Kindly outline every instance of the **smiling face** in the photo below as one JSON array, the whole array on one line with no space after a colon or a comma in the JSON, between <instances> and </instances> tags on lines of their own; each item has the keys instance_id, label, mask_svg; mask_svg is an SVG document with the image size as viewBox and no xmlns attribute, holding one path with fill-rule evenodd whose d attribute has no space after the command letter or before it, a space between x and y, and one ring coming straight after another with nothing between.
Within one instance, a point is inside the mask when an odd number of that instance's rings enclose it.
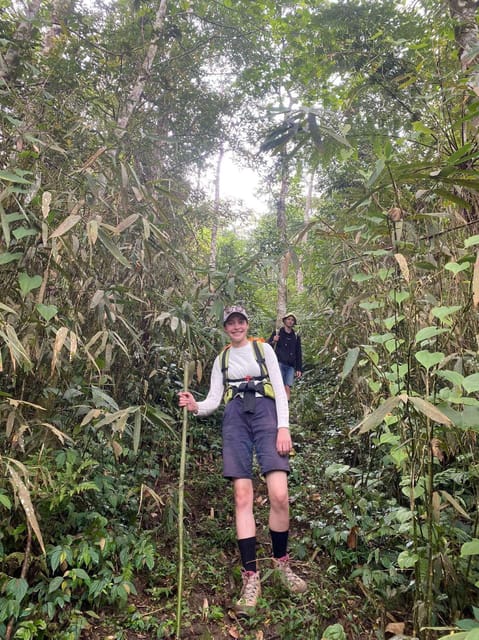
<instances>
[{"instance_id":1,"label":"smiling face","mask_svg":"<svg viewBox=\"0 0 479 640\"><path fill-rule=\"evenodd\" d=\"M224 324L224 330L230 339L233 346L238 347L244 346L248 342L247 338L247 334L249 326L248 321L240 314L232 314Z\"/></svg>"}]
</instances>

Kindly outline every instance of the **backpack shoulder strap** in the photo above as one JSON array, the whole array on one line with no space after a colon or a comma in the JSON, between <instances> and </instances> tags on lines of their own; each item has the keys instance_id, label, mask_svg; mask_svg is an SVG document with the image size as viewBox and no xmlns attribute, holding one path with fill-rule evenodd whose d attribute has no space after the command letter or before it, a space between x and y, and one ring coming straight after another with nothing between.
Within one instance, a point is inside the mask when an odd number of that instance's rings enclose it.
<instances>
[{"instance_id":1,"label":"backpack shoulder strap","mask_svg":"<svg viewBox=\"0 0 479 640\"><path fill-rule=\"evenodd\" d=\"M253 339L252 341L255 354L255 357L260 368L261 376L267 376L267 370L265 362L264 350L263 341L259 339Z\"/></svg>"},{"instance_id":2,"label":"backpack shoulder strap","mask_svg":"<svg viewBox=\"0 0 479 640\"><path fill-rule=\"evenodd\" d=\"M230 347L232 345L226 345L220 354L220 362L221 370L223 378L223 384L226 385L227 383L227 376L229 359Z\"/></svg>"}]
</instances>

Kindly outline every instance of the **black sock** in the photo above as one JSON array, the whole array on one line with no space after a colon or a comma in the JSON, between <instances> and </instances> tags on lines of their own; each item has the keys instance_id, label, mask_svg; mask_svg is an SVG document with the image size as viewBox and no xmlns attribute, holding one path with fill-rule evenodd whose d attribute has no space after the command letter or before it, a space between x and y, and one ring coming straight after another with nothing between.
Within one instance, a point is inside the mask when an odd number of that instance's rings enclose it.
<instances>
[{"instance_id":1,"label":"black sock","mask_svg":"<svg viewBox=\"0 0 479 640\"><path fill-rule=\"evenodd\" d=\"M280 532L276 532L270 529L270 534L272 542L273 556L275 558L281 558L287 555L287 550L289 531Z\"/></svg>"},{"instance_id":2,"label":"black sock","mask_svg":"<svg viewBox=\"0 0 479 640\"><path fill-rule=\"evenodd\" d=\"M256 536L248 538L242 539L237 540L240 553L242 564L245 570L250 571L257 572L256 557Z\"/></svg>"}]
</instances>

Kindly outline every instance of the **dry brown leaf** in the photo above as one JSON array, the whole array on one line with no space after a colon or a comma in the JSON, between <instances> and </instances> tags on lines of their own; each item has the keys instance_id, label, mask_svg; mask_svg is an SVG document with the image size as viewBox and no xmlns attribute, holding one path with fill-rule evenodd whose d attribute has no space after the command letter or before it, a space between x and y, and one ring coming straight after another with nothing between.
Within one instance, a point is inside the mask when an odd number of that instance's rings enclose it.
<instances>
[{"instance_id":1,"label":"dry brown leaf","mask_svg":"<svg viewBox=\"0 0 479 640\"><path fill-rule=\"evenodd\" d=\"M347 538L347 545L349 549L356 549L357 547L357 539L359 530L359 526L353 526L350 530L348 535Z\"/></svg>"},{"instance_id":2,"label":"dry brown leaf","mask_svg":"<svg viewBox=\"0 0 479 640\"><path fill-rule=\"evenodd\" d=\"M392 207L389 211L388 213L389 217L392 222L398 222L403 218L403 214L401 209L398 207Z\"/></svg>"},{"instance_id":3,"label":"dry brown leaf","mask_svg":"<svg viewBox=\"0 0 479 640\"><path fill-rule=\"evenodd\" d=\"M205 597L203 602L202 611L202 617L203 621L204 621L208 620L209 614L209 603L207 598Z\"/></svg>"},{"instance_id":4,"label":"dry brown leaf","mask_svg":"<svg viewBox=\"0 0 479 640\"><path fill-rule=\"evenodd\" d=\"M433 456L437 458L440 462L444 462L444 455L440 447L441 441L437 438L432 438L431 441L431 449Z\"/></svg>"},{"instance_id":5,"label":"dry brown leaf","mask_svg":"<svg viewBox=\"0 0 479 640\"><path fill-rule=\"evenodd\" d=\"M395 623L390 623L386 626L385 631L385 632L392 633L396 635L404 635L405 623L401 622L393 622Z\"/></svg>"},{"instance_id":6,"label":"dry brown leaf","mask_svg":"<svg viewBox=\"0 0 479 640\"><path fill-rule=\"evenodd\" d=\"M236 627L234 626L228 628L228 634L233 638L238 639L240 636L238 631Z\"/></svg>"},{"instance_id":7,"label":"dry brown leaf","mask_svg":"<svg viewBox=\"0 0 479 640\"><path fill-rule=\"evenodd\" d=\"M54 346L53 351L53 355L51 365L51 375L53 375L55 371L56 365L58 360L58 356L63 346L68 333L67 327L61 327L57 332Z\"/></svg>"},{"instance_id":8,"label":"dry brown leaf","mask_svg":"<svg viewBox=\"0 0 479 640\"><path fill-rule=\"evenodd\" d=\"M44 554L46 553L44 544L41 532L31 500L30 493L17 472L10 466L8 466L8 471L10 475L11 484L19 498L26 515L28 522L33 530Z\"/></svg>"},{"instance_id":9,"label":"dry brown leaf","mask_svg":"<svg viewBox=\"0 0 479 640\"><path fill-rule=\"evenodd\" d=\"M473 303L474 307L477 307L479 300L479 252L478 252L474 266L472 283L473 297Z\"/></svg>"},{"instance_id":10,"label":"dry brown leaf","mask_svg":"<svg viewBox=\"0 0 479 640\"><path fill-rule=\"evenodd\" d=\"M398 263L402 275L406 281L407 282L411 281L410 280L410 276L409 269L406 258L401 254L396 252L395 257L395 258Z\"/></svg>"}]
</instances>

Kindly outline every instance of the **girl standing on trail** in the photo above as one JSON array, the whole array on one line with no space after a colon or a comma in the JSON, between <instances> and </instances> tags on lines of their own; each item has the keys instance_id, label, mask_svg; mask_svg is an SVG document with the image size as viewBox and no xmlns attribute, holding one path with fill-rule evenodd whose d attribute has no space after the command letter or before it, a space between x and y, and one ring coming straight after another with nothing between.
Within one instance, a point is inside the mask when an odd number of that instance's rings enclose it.
<instances>
[{"instance_id":1,"label":"girl standing on trail","mask_svg":"<svg viewBox=\"0 0 479 640\"><path fill-rule=\"evenodd\" d=\"M249 615L253 613L261 592L260 574L257 567L256 546L256 526L253 511L253 452L255 452L262 473L266 480L270 506L269 523L273 555L273 567L291 593L303 593L307 588L306 583L292 571L287 551L289 531L289 499L288 494L289 454L292 448L289 426L288 403L276 355L269 343L256 343L248 339L249 320L246 312L242 306L231 306L224 309L223 327L232 344L216 357L212 371L209 391L205 400L198 403L190 392L179 392L179 405L200 417L212 414L224 400L226 404L223 419L223 476L232 480L234 495L236 534L242 563L242 588L240 597L234 608L239 615Z\"/></svg>"}]
</instances>

